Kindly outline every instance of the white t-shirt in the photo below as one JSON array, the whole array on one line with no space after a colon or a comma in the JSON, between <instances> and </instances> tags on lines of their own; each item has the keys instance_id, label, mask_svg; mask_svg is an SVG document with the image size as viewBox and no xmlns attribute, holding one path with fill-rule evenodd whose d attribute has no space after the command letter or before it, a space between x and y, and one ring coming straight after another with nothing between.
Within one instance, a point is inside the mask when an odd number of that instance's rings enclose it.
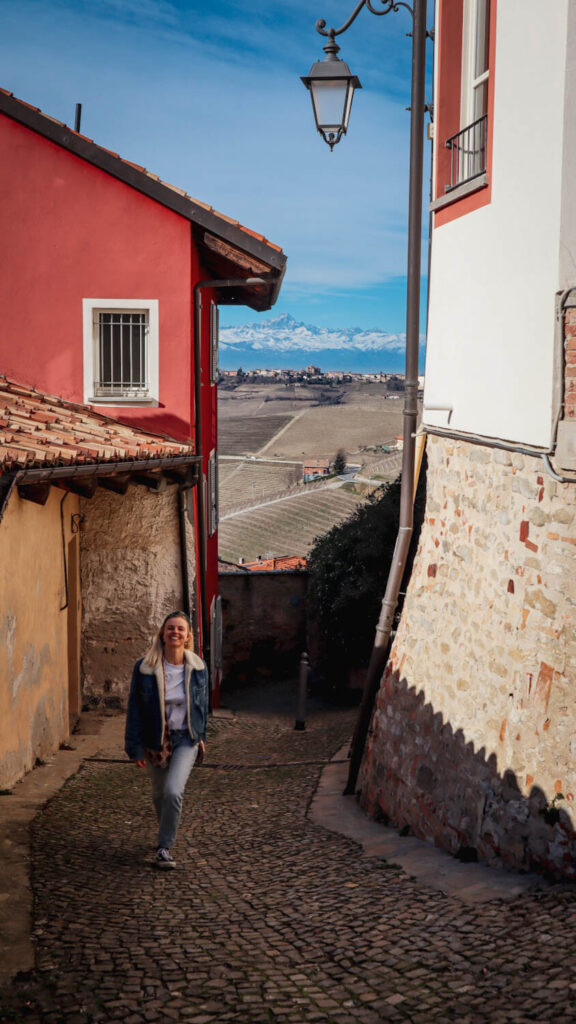
<instances>
[{"instance_id":1,"label":"white t-shirt","mask_svg":"<svg viewBox=\"0 0 576 1024\"><path fill-rule=\"evenodd\" d=\"M185 678L185 665L172 665L164 659L163 663L165 678L165 696L168 727L172 730L181 730L186 728L186 719L187 715L186 698L184 682Z\"/></svg>"}]
</instances>

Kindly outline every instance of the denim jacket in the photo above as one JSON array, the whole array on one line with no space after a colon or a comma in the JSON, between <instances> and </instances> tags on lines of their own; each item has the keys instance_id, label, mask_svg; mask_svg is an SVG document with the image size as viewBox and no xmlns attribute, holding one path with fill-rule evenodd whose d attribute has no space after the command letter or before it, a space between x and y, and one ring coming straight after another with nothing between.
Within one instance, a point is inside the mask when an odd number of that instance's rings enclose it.
<instances>
[{"instance_id":1,"label":"denim jacket","mask_svg":"<svg viewBox=\"0 0 576 1024\"><path fill-rule=\"evenodd\" d=\"M142 658L136 664L133 671L128 704L125 734L125 752L131 760L144 760L146 749L161 750L163 745L165 722L165 687L162 663L153 668ZM192 739L196 741L205 739L208 714L208 672L204 661L191 651L185 651L185 685L187 709L187 726Z\"/></svg>"}]
</instances>

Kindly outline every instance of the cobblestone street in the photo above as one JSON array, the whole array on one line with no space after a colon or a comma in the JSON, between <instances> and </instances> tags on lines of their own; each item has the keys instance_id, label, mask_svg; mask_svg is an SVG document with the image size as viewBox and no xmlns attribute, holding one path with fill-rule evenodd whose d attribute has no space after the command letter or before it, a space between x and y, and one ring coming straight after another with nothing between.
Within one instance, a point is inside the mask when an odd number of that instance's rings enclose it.
<instances>
[{"instance_id":1,"label":"cobblestone street","mask_svg":"<svg viewBox=\"0 0 576 1024\"><path fill-rule=\"evenodd\" d=\"M293 715L272 711L265 714L249 708L215 718L210 725L207 764L193 771L175 853L179 870L162 874L152 867L155 832L146 773L115 760L121 752L108 750L83 765L32 823L32 839L36 971L15 980L0 1000L0 1020L76 1024L167 1024L178 1020L188 1024L290 1022L417 1022L456 1021L460 1024L537 1021L576 1022L576 888L559 885L473 905L423 885L393 864L364 854L359 844L314 824L306 814L323 766L350 736L355 711L330 708L311 713L305 733L293 731Z\"/></svg>"}]
</instances>

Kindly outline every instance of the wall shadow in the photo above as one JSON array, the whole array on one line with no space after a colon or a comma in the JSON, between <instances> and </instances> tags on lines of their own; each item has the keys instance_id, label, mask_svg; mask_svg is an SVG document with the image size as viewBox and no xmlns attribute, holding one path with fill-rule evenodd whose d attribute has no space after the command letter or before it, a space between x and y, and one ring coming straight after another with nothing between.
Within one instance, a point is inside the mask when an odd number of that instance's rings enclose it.
<instances>
[{"instance_id":1,"label":"wall shadow","mask_svg":"<svg viewBox=\"0 0 576 1024\"><path fill-rule=\"evenodd\" d=\"M536 871L554 879L576 880L576 835L569 810L571 800L554 802L555 793L547 793L535 785L525 795L513 770L499 766L495 752L488 754L484 746L477 750L472 742L425 699L424 693L412 686L389 664L384 674L370 728L358 784L360 804L369 815L433 843L463 860L480 860L492 866L523 871Z\"/></svg>"}]
</instances>

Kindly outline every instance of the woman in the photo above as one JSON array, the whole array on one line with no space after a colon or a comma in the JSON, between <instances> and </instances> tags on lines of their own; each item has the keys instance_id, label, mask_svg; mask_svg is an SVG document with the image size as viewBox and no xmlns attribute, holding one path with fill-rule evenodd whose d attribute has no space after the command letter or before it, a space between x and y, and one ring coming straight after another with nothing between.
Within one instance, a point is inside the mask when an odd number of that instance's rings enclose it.
<instances>
[{"instance_id":1,"label":"woman","mask_svg":"<svg viewBox=\"0 0 576 1024\"><path fill-rule=\"evenodd\" d=\"M134 667L128 704L125 737L125 751L138 767L147 767L152 783L152 797L159 825L155 863L158 868L171 869L177 867L170 850L176 836L181 813L184 789L194 762L200 763L204 755L208 710L208 673L205 663L194 653L190 620L183 611L174 611L166 617L145 657L139 660Z\"/></svg>"}]
</instances>

